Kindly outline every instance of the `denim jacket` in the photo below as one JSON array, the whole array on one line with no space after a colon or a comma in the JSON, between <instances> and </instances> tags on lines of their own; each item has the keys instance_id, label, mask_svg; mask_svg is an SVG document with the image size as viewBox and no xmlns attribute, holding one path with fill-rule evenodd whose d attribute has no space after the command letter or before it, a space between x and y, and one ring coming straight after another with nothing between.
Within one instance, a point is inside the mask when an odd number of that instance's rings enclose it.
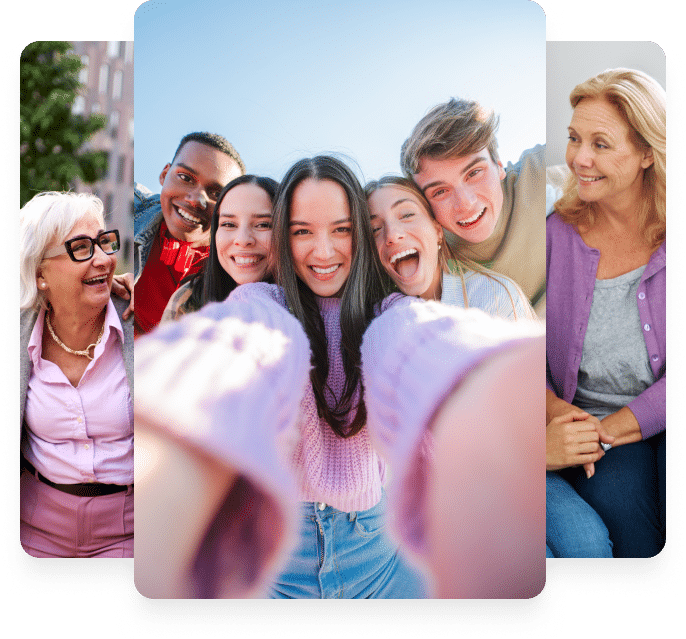
<instances>
[{"instance_id":1,"label":"denim jacket","mask_svg":"<svg viewBox=\"0 0 686 639\"><path fill-rule=\"evenodd\" d=\"M163 218L159 194L154 194L139 183L134 183L134 284L138 279L142 272Z\"/></svg>"}]
</instances>

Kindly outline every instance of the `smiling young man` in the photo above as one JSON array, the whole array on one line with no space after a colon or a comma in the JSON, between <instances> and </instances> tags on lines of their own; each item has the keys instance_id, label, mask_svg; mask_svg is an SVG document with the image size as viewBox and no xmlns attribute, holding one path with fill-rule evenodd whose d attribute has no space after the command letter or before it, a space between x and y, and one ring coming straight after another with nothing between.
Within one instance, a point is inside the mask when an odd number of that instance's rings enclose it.
<instances>
[{"instance_id":1,"label":"smiling young man","mask_svg":"<svg viewBox=\"0 0 686 639\"><path fill-rule=\"evenodd\" d=\"M448 239L461 254L515 280L523 290L540 316L545 312L545 147L540 145L524 152L517 163L504 167L498 156L496 135L498 117L482 108L477 102L453 98L446 103L436 106L417 124L401 149L401 167L406 176L414 181L426 196L439 223L449 234Z\"/></svg>"},{"instance_id":2,"label":"smiling young man","mask_svg":"<svg viewBox=\"0 0 686 639\"><path fill-rule=\"evenodd\" d=\"M183 278L200 270L209 253L210 225L215 203L220 192L227 183L245 173L245 167L238 153L227 140L215 133L189 133L181 141L171 162L164 166L159 178L162 189L158 196L138 184L134 186L135 209L134 214L134 273L136 304L135 311L135 335L150 331L158 324L168 301Z\"/></svg>"}]
</instances>

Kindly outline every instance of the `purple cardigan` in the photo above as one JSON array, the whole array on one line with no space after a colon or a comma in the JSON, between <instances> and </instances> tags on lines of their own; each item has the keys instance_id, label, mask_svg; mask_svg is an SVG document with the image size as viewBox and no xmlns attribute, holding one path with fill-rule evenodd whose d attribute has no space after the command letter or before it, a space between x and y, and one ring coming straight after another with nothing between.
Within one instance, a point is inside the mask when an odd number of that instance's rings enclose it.
<instances>
[{"instance_id":1,"label":"purple cardigan","mask_svg":"<svg viewBox=\"0 0 686 639\"><path fill-rule=\"evenodd\" d=\"M546 311L547 335L547 387L563 400L572 403L576 390L585 334L589 318L600 252L586 245L574 227L562 221L554 212L547 218L546 235L547 302ZM650 363L655 382L627 405L638 421L644 439L665 430L666 409L666 250L664 242L652 255L642 276L637 293L637 304Z\"/></svg>"}]
</instances>

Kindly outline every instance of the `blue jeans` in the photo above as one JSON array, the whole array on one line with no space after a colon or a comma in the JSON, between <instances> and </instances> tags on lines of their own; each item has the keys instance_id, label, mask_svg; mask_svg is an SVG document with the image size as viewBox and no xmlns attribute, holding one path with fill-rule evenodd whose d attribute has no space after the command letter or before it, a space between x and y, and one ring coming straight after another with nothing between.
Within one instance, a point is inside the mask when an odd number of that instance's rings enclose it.
<instances>
[{"instance_id":1,"label":"blue jeans","mask_svg":"<svg viewBox=\"0 0 686 639\"><path fill-rule=\"evenodd\" d=\"M386 514L386 497L384 493L377 505L365 511L347 513L327 505L322 511L318 503L308 502L301 503L301 533L299 546L289 560L284 570L270 589L269 598L425 598L427 594L426 580L421 572L411 566L385 532Z\"/></svg>"},{"instance_id":2,"label":"blue jeans","mask_svg":"<svg viewBox=\"0 0 686 639\"><path fill-rule=\"evenodd\" d=\"M663 432L645 440L611 449L595 466L595 475L589 480L580 469L567 469L562 473L570 482L579 494L602 518L608 528L613 547L614 557L648 558L657 555L665 544L665 460L666 436Z\"/></svg>"},{"instance_id":3,"label":"blue jeans","mask_svg":"<svg viewBox=\"0 0 686 639\"><path fill-rule=\"evenodd\" d=\"M583 500L569 483L557 472L547 471L546 476L546 557L589 558L612 557L612 546L607 529L601 518L590 505Z\"/></svg>"}]
</instances>

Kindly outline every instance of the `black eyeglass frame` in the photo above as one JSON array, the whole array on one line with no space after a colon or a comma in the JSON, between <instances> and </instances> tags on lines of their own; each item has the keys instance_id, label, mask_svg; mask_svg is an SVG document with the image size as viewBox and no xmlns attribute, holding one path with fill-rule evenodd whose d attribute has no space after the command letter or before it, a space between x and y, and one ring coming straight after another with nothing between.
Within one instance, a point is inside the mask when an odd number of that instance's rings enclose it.
<instances>
[{"instance_id":1,"label":"black eyeglass frame","mask_svg":"<svg viewBox=\"0 0 686 639\"><path fill-rule=\"evenodd\" d=\"M119 251L121 246L119 231L115 229L99 232L95 238L92 238L84 235L69 239L64 242L63 246L55 248L45 253L43 258L46 259L58 256L66 252L72 261L77 262L81 262L89 260L93 257L95 244L97 244L105 254L111 255ZM74 255L71 244L73 242L83 241L88 239L90 243L90 252L88 257L78 258ZM111 234L115 233L117 248L112 251L106 251L101 244L101 240L102 236Z\"/></svg>"}]
</instances>

